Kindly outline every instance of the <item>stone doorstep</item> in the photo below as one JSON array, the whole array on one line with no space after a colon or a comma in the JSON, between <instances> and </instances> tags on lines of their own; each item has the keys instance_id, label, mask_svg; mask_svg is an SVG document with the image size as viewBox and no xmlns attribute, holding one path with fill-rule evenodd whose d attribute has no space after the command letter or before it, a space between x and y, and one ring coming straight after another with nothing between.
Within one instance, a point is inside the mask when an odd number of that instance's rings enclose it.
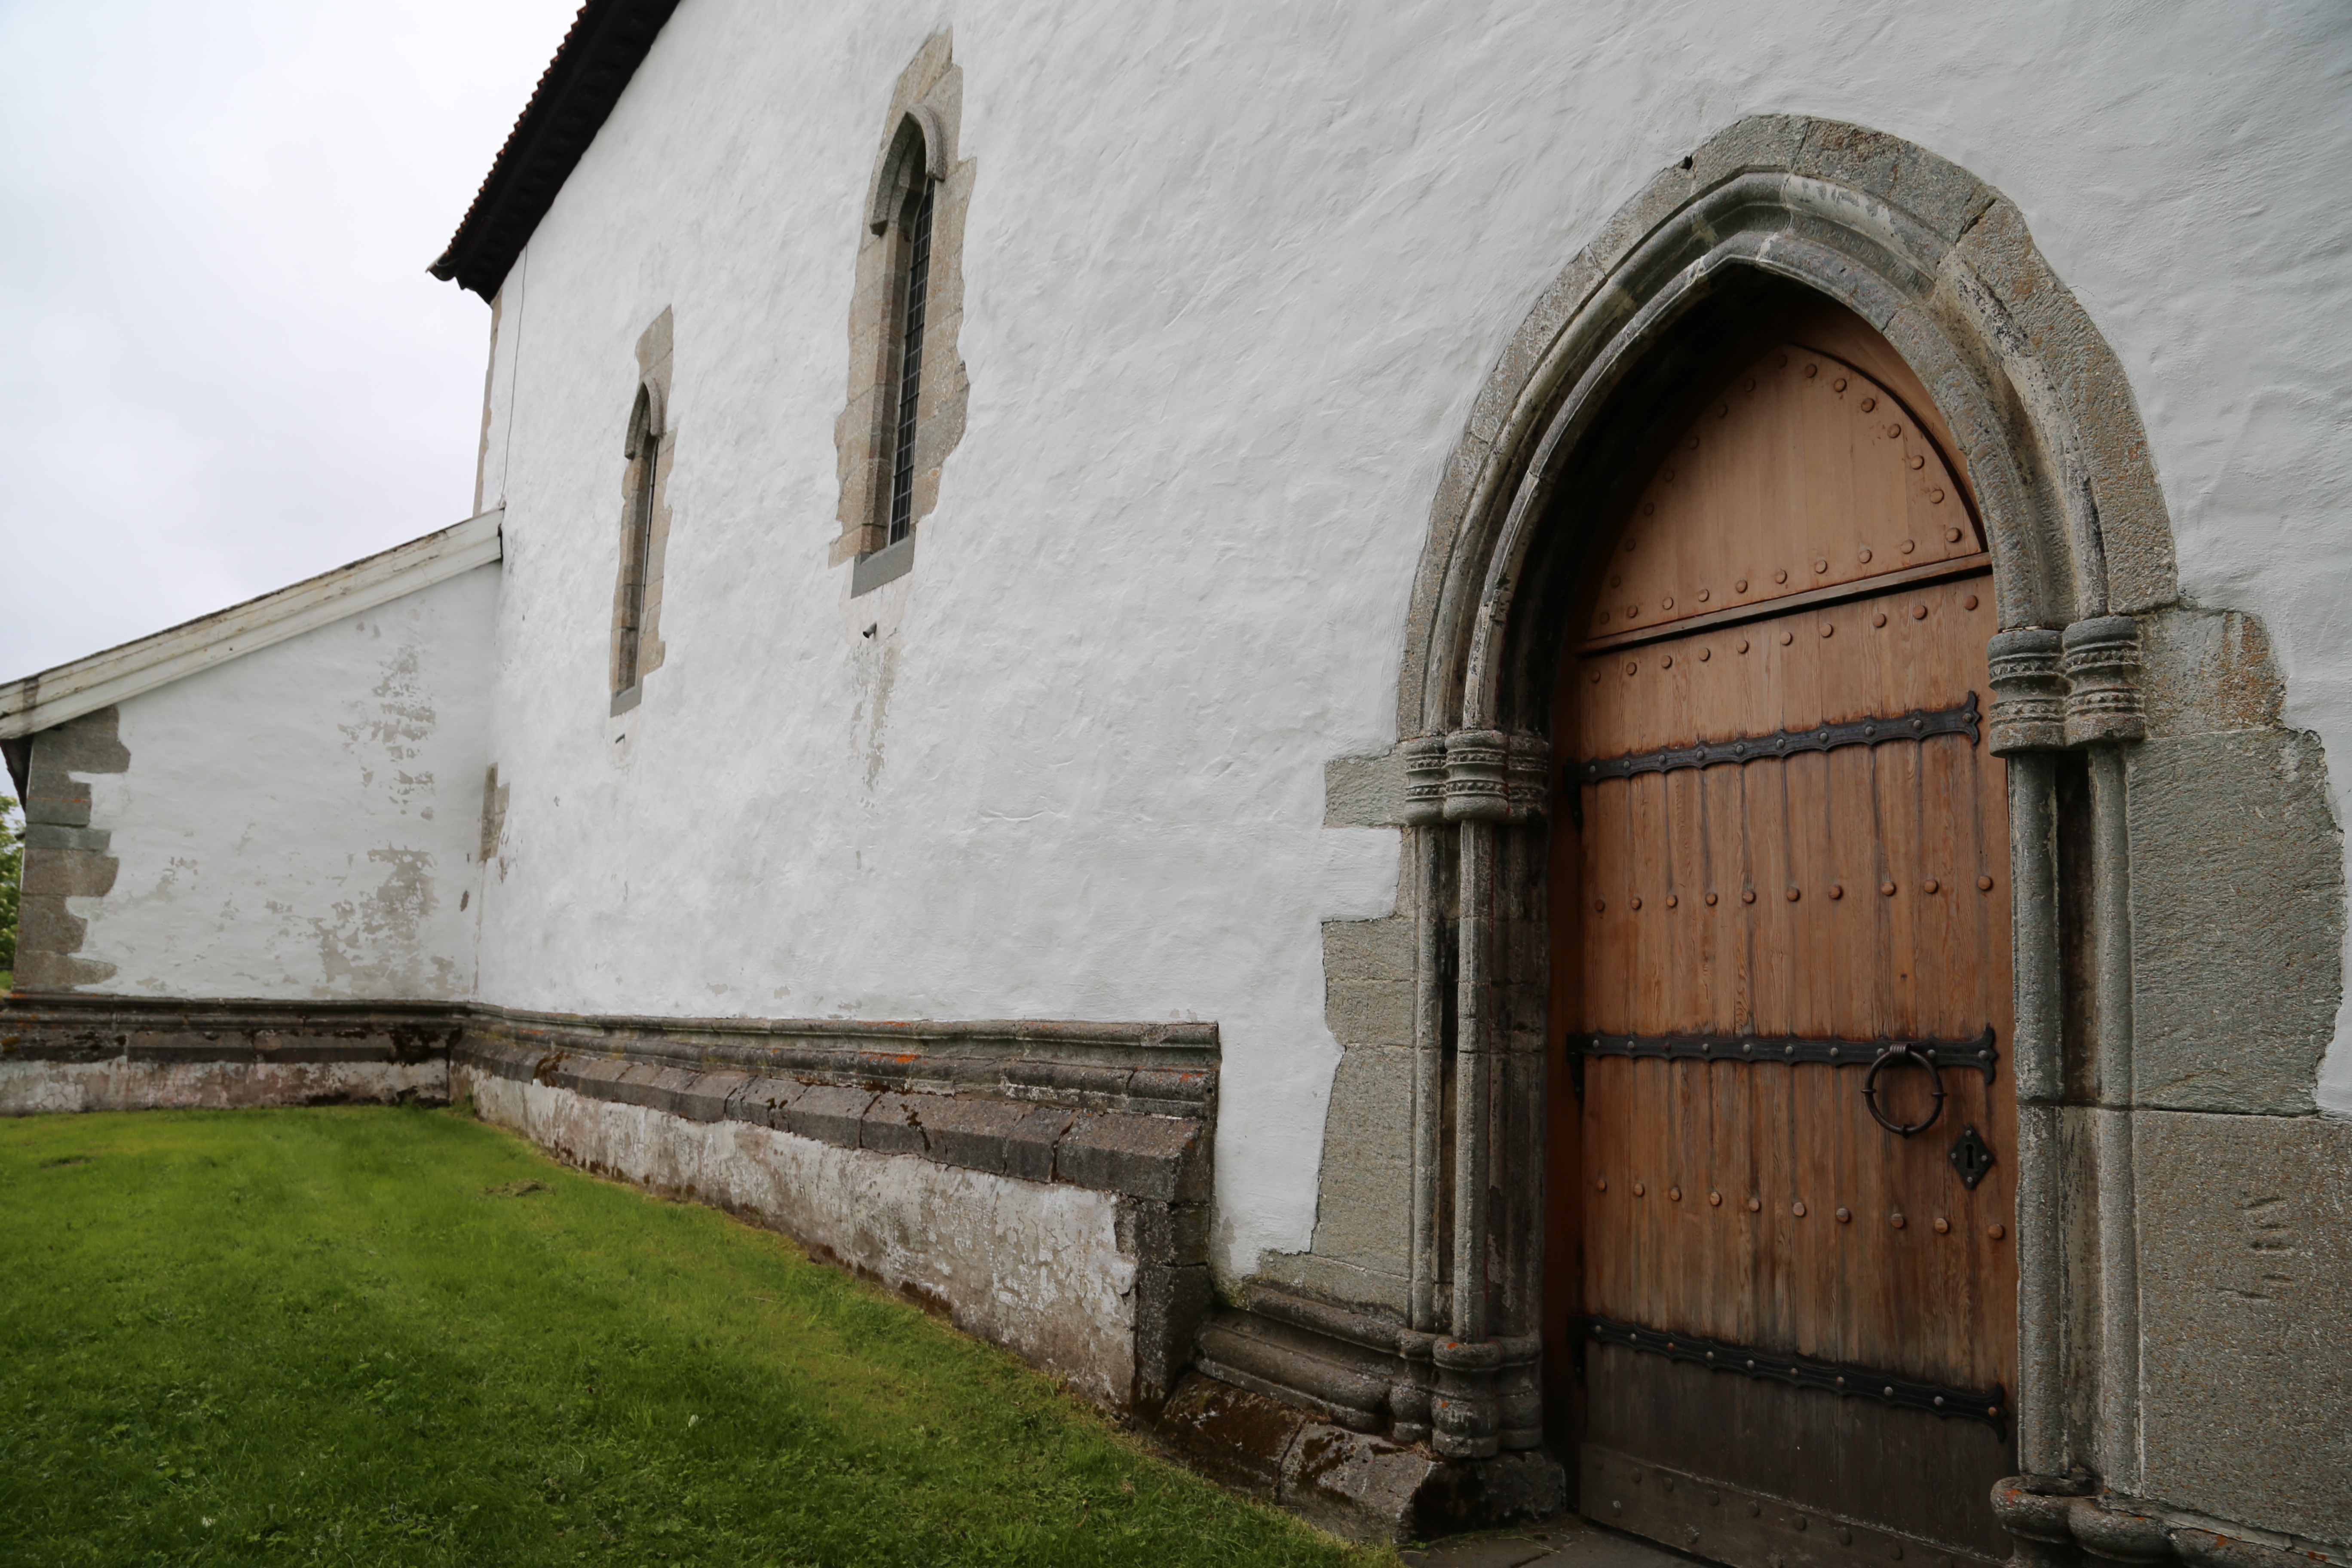
<instances>
[{"instance_id":1,"label":"stone doorstep","mask_svg":"<svg viewBox=\"0 0 2352 1568\"><path fill-rule=\"evenodd\" d=\"M1399 1557L1412 1568L1689 1568L1693 1559L1650 1542L1599 1527L1571 1513L1519 1529L1481 1532L1436 1542L1426 1547L1402 1551Z\"/></svg>"},{"instance_id":2,"label":"stone doorstep","mask_svg":"<svg viewBox=\"0 0 2352 1568\"><path fill-rule=\"evenodd\" d=\"M1476 1461L1444 1461L1427 1448L1338 1426L1269 1394L1233 1386L1195 1370L1184 1373L1157 1420L1158 1430L1186 1460L1215 1479L1269 1498L1326 1529L1351 1539L1402 1542L1457 1526L1477 1517L1556 1516L1565 1504L1565 1471L1549 1454L1525 1453Z\"/></svg>"}]
</instances>

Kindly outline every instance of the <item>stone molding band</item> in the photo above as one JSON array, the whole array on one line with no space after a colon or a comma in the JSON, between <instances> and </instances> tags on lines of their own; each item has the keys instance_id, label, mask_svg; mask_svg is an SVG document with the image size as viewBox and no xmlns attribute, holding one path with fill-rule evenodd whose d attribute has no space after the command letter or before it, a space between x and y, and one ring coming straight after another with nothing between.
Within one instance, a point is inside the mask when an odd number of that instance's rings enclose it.
<instances>
[{"instance_id":1,"label":"stone molding band","mask_svg":"<svg viewBox=\"0 0 2352 1568\"><path fill-rule=\"evenodd\" d=\"M2135 1499L2111 1492L2097 1494L2088 1479L2016 1476L1996 1482L1992 1493L1993 1510L2016 1543L2015 1568L2104 1568L2107 1565L2188 1565L2191 1568L2310 1568L2331 1560L2318 1552L2222 1533L2200 1521L2171 1519Z\"/></svg>"},{"instance_id":2,"label":"stone molding band","mask_svg":"<svg viewBox=\"0 0 2352 1568\"><path fill-rule=\"evenodd\" d=\"M0 998L0 1063L294 1064L438 1061L701 1121L740 1120L843 1147L899 1153L1024 1179L1075 1184L1166 1206L1206 1205L1219 1054L1216 1025L1042 1021L892 1022L602 1017L535 1013L459 1003L156 999L56 993ZM1187 1263L1205 1258L1205 1207L1200 1209L1200 1244L1184 1248Z\"/></svg>"},{"instance_id":3,"label":"stone molding band","mask_svg":"<svg viewBox=\"0 0 2352 1568\"><path fill-rule=\"evenodd\" d=\"M2130 616L2104 616L2074 622L2062 631L2028 626L1997 633L1989 644L1990 679L1996 695L1990 717L1991 750L2001 756L2143 740L2147 728L2138 682L2141 666L2138 623Z\"/></svg>"},{"instance_id":4,"label":"stone molding band","mask_svg":"<svg viewBox=\"0 0 2352 1568\"><path fill-rule=\"evenodd\" d=\"M446 1057L464 1027L463 1010L437 1002L323 1002L154 1000L103 995L21 993L0 1000L0 1062L86 1063L121 1059L144 1063L310 1064L371 1062L414 1063Z\"/></svg>"},{"instance_id":5,"label":"stone molding band","mask_svg":"<svg viewBox=\"0 0 2352 1568\"><path fill-rule=\"evenodd\" d=\"M474 1070L706 1122L740 1121L838 1147L898 1154L1041 1183L1061 1183L1171 1205L1203 1205L1209 1194L1214 1072L1195 1069L1173 1074L1013 1058L952 1080L934 1078L938 1058L877 1059L866 1053L803 1053L795 1064L770 1063L765 1073L747 1065L686 1061L660 1046L594 1053L494 1028L470 1031L453 1052L453 1062Z\"/></svg>"},{"instance_id":6,"label":"stone molding band","mask_svg":"<svg viewBox=\"0 0 2352 1568\"><path fill-rule=\"evenodd\" d=\"M1465 1341L1412 1328L1405 1322L1255 1282L1246 1287L1241 1310L1220 1310L1202 1327L1195 1366L1217 1380L1287 1402L1346 1430L1431 1446L1437 1453L1475 1458L1536 1447L1541 1440L1541 1403L1536 1377L1541 1341L1534 1334Z\"/></svg>"}]
</instances>

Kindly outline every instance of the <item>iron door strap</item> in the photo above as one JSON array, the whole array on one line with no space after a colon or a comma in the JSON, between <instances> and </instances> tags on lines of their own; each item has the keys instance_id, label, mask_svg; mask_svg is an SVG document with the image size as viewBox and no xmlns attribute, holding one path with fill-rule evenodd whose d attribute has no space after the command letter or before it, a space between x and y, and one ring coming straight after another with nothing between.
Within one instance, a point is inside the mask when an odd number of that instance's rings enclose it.
<instances>
[{"instance_id":1,"label":"iron door strap","mask_svg":"<svg viewBox=\"0 0 2352 1568\"><path fill-rule=\"evenodd\" d=\"M1909 1043L1899 1042L1888 1045L1872 1063L1860 1091L1872 1116L1882 1127L1906 1140L1933 1125L1939 1118L1947 1096L1934 1054L1916 1050ZM1878 1076L1889 1066L1916 1065L1925 1068L1930 1077L1933 1104L1926 1118L1916 1123L1897 1123L1884 1112L1877 1100Z\"/></svg>"},{"instance_id":2,"label":"iron door strap","mask_svg":"<svg viewBox=\"0 0 2352 1568\"><path fill-rule=\"evenodd\" d=\"M1965 735L1973 746L1979 741L1978 695L1972 689L1962 703L1942 710L1912 710L1903 714L1869 718L1761 734L1742 734L1730 739L1566 763L1565 776L1580 784L1725 763L1743 763L1859 745L1874 746L1896 741L1921 741L1936 735Z\"/></svg>"},{"instance_id":3,"label":"iron door strap","mask_svg":"<svg viewBox=\"0 0 2352 1568\"><path fill-rule=\"evenodd\" d=\"M1988 1424L2006 1437L2006 1393L2000 1385L1979 1391L1937 1384L1877 1370L1778 1352L1598 1317L1582 1319L1583 1335L1587 1340L1791 1387L1811 1389L1902 1408Z\"/></svg>"},{"instance_id":4,"label":"iron door strap","mask_svg":"<svg viewBox=\"0 0 2352 1568\"><path fill-rule=\"evenodd\" d=\"M1998 1060L1995 1033L1990 1024L1977 1038L1958 1040L1924 1038L1855 1040L1774 1036L1704 1034L1646 1036L1591 1032L1570 1035L1566 1043L1571 1056L1857 1067L1872 1066L1898 1047L1931 1067L1951 1066L1980 1070L1987 1084L1992 1080Z\"/></svg>"}]
</instances>

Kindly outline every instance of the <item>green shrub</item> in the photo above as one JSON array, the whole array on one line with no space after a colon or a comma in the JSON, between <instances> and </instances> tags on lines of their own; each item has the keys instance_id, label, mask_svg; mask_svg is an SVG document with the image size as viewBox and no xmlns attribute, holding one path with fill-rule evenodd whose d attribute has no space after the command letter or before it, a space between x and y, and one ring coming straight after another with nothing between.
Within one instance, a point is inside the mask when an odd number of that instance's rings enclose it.
<instances>
[{"instance_id":1,"label":"green shrub","mask_svg":"<svg viewBox=\"0 0 2352 1568\"><path fill-rule=\"evenodd\" d=\"M11 973L15 968L23 852L23 826L15 799L0 795L0 973Z\"/></svg>"}]
</instances>

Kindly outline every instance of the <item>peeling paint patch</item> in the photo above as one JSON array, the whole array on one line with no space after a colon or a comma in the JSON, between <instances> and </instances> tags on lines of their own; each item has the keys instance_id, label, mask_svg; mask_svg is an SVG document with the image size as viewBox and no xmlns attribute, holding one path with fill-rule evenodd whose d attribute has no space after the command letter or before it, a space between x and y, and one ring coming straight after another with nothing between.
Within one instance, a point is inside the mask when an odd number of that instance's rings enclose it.
<instances>
[{"instance_id":1,"label":"peeling paint patch","mask_svg":"<svg viewBox=\"0 0 2352 1568\"><path fill-rule=\"evenodd\" d=\"M310 918L324 983L319 995L343 992L355 994L417 996L447 994L457 977L456 966L448 958L427 954L423 938L425 921L437 907L433 856L427 851L385 847L367 851L368 862L386 868L378 884L360 898L335 902L328 918Z\"/></svg>"}]
</instances>

